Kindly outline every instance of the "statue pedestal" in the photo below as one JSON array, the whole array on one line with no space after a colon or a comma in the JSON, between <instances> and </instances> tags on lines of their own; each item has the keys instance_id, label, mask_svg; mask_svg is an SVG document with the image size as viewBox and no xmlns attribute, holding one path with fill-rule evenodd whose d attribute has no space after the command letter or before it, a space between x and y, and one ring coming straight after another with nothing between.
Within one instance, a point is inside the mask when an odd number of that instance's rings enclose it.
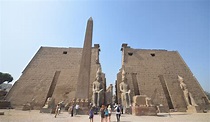
<instances>
[{"instance_id":1,"label":"statue pedestal","mask_svg":"<svg viewBox=\"0 0 210 122\"><path fill-rule=\"evenodd\" d=\"M187 113L198 113L199 111L199 106L187 106Z\"/></svg>"},{"instance_id":2,"label":"statue pedestal","mask_svg":"<svg viewBox=\"0 0 210 122\"><path fill-rule=\"evenodd\" d=\"M141 106L133 106L132 109L132 115L139 116L156 116L157 114L157 112L156 107L152 106L151 107Z\"/></svg>"},{"instance_id":3,"label":"statue pedestal","mask_svg":"<svg viewBox=\"0 0 210 122\"><path fill-rule=\"evenodd\" d=\"M137 95L133 97L133 102L132 111L132 115L141 116L155 116L157 115L157 111L156 107L153 105L152 104L151 98L150 98L145 95ZM160 109L158 110L159 112L160 110Z\"/></svg>"}]
</instances>

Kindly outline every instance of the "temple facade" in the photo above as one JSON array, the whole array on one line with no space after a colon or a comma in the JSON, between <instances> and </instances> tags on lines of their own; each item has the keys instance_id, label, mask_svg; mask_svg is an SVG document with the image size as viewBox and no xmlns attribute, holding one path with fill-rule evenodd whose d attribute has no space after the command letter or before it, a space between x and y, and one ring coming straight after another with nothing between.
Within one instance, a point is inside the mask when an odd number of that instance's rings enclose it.
<instances>
[{"instance_id":1,"label":"temple facade","mask_svg":"<svg viewBox=\"0 0 210 122\"><path fill-rule=\"evenodd\" d=\"M117 75L116 90L116 102L123 103L122 96L122 92L120 89L120 85L123 81L122 74L126 74L127 83L129 87L127 91L130 90L130 94L129 92L132 104L134 101L134 96L145 95L149 98L154 106L161 106L163 112L176 111L184 112L188 111L190 106L194 106L197 112L201 112L207 108L209 104L208 99L199 83L192 73L189 68L180 55L177 51L158 50L152 49L136 49L132 48L126 44L122 44L122 49L121 47L122 55L122 67ZM180 77L183 83L180 82Z\"/></svg>"},{"instance_id":2,"label":"temple facade","mask_svg":"<svg viewBox=\"0 0 210 122\"><path fill-rule=\"evenodd\" d=\"M100 64L99 56L100 48L100 44L94 44L93 48L92 46L93 21L91 17L87 23L86 33L85 36L83 48L79 48L63 47L41 47L26 67L22 73L20 77L15 83L10 91L6 96L6 100L10 101L13 107L17 107L27 103L33 101L35 109L39 109L44 105L48 98L54 98L56 103L63 101L64 103L68 103L73 101L82 102L86 102L86 106L87 105L92 102L92 98L93 90L92 92L93 83L95 80L97 71ZM105 74L101 71L101 81L103 92L107 91L106 90L106 81ZM104 94L101 103L104 104L105 99Z\"/></svg>"}]
</instances>

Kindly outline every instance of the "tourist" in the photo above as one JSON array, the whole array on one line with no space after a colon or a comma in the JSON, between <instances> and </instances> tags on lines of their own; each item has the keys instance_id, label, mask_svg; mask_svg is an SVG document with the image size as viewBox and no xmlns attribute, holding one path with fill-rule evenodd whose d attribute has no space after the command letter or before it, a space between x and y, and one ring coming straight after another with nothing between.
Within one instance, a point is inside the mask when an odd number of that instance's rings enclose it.
<instances>
[{"instance_id":1,"label":"tourist","mask_svg":"<svg viewBox=\"0 0 210 122\"><path fill-rule=\"evenodd\" d=\"M112 115L111 105L109 105L107 109L108 109L109 116L108 120L110 121L108 122L111 122L111 113Z\"/></svg>"},{"instance_id":2,"label":"tourist","mask_svg":"<svg viewBox=\"0 0 210 122\"><path fill-rule=\"evenodd\" d=\"M80 105L76 104L75 109L75 115L77 115L78 114L79 106Z\"/></svg>"},{"instance_id":3,"label":"tourist","mask_svg":"<svg viewBox=\"0 0 210 122\"><path fill-rule=\"evenodd\" d=\"M121 112L123 115L123 106L121 104L120 109L121 107Z\"/></svg>"},{"instance_id":4,"label":"tourist","mask_svg":"<svg viewBox=\"0 0 210 122\"><path fill-rule=\"evenodd\" d=\"M115 109L116 113L117 122L121 121L120 120L121 112L121 106L122 105L118 104Z\"/></svg>"},{"instance_id":5,"label":"tourist","mask_svg":"<svg viewBox=\"0 0 210 122\"><path fill-rule=\"evenodd\" d=\"M94 112L94 108L92 106L89 112L89 116L90 122L93 122Z\"/></svg>"},{"instance_id":6,"label":"tourist","mask_svg":"<svg viewBox=\"0 0 210 122\"><path fill-rule=\"evenodd\" d=\"M74 103L70 108L71 113L71 117L73 117L74 109Z\"/></svg>"},{"instance_id":7,"label":"tourist","mask_svg":"<svg viewBox=\"0 0 210 122\"><path fill-rule=\"evenodd\" d=\"M105 122L109 121L108 120L109 114L107 107L105 106L104 112L105 118Z\"/></svg>"},{"instance_id":8,"label":"tourist","mask_svg":"<svg viewBox=\"0 0 210 122\"><path fill-rule=\"evenodd\" d=\"M93 106L93 105L90 101L89 108L92 108Z\"/></svg>"},{"instance_id":9,"label":"tourist","mask_svg":"<svg viewBox=\"0 0 210 122\"><path fill-rule=\"evenodd\" d=\"M56 119L57 115L59 115L60 111L60 103L58 103L56 107L55 113L55 117Z\"/></svg>"},{"instance_id":10,"label":"tourist","mask_svg":"<svg viewBox=\"0 0 210 122\"><path fill-rule=\"evenodd\" d=\"M104 122L105 114L104 115L105 106L103 104L100 109L101 117L101 122Z\"/></svg>"}]
</instances>

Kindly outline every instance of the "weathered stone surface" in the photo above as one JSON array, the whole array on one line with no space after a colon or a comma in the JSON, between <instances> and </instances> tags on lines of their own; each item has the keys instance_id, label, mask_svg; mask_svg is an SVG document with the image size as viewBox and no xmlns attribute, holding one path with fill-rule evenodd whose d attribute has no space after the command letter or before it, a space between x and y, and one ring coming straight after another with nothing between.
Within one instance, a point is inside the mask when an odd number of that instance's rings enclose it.
<instances>
[{"instance_id":1,"label":"weathered stone surface","mask_svg":"<svg viewBox=\"0 0 210 122\"><path fill-rule=\"evenodd\" d=\"M157 111L155 107L151 107L137 106L133 106L132 109L132 115L139 116L156 116L157 115Z\"/></svg>"},{"instance_id":2,"label":"weathered stone surface","mask_svg":"<svg viewBox=\"0 0 210 122\"><path fill-rule=\"evenodd\" d=\"M86 99L91 99L92 93L92 82L94 81L99 61L99 56L100 46L96 44L93 48L91 43L88 49L90 54L86 58L91 59L87 65L88 69L84 71L90 76L84 77L88 79L83 79L81 84L78 79L80 73L80 69L82 54L85 50L81 48L72 48L50 47L41 47L26 67L22 73L21 77L17 80L10 91L6 96L6 100L11 101L12 106L16 107L22 107L22 105L33 100L34 100L34 109L39 109L43 107L47 98L51 97L55 98L55 104L61 101L64 101L64 103L69 103L73 98L77 98L77 95L85 95ZM85 91L81 94L81 92L76 92L78 88ZM87 37L89 41L90 37Z\"/></svg>"},{"instance_id":3,"label":"weathered stone surface","mask_svg":"<svg viewBox=\"0 0 210 122\"><path fill-rule=\"evenodd\" d=\"M142 95L140 96L139 94L138 96L134 96L133 99L133 104L139 106L146 106L146 95Z\"/></svg>"},{"instance_id":4,"label":"weathered stone surface","mask_svg":"<svg viewBox=\"0 0 210 122\"><path fill-rule=\"evenodd\" d=\"M89 98L89 89L90 79L91 63L91 56L92 50L91 52L92 44L92 40L93 26L93 22L92 17L88 19L86 31L84 42L82 53L80 64L78 80L76 94L76 98L80 98L84 99Z\"/></svg>"},{"instance_id":5,"label":"weathered stone surface","mask_svg":"<svg viewBox=\"0 0 210 122\"><path fill-rule=\"evenodd\" d=\"M53 111L54 111L56 107L55 103L55 99L50 97L49 97L46 102L44 106L40 109L40 113L53 113Z\"/></svg>"},{"instance_id":6,"label":"weathered stone surface","mask_svg":"<svg viewBox=\"0 0 210 122\"><path fill-rule=\"evenodd\" d=\"M187 112L190 113L194 113L201 112L199 106L187 106Z\"/></svg>"},{"instance_id":7,"label":"weathered stone surface","mask_svg":"<svg viewBox=\"0 0 210 122\"><path fill-rule=\"evenodd\" d=\"M139 92L140 96L145 94L152 99L155 106L162 104L165 112L167 112L171 109L174 109L179 112L186 112L187 108L183 93L180 87L180 85L177 79L177 74L183 77L187 86L189 91L194 99L196 104L200 107L201 110L204 110L209 103L207 98L204 92L196 78L193 75L189 68L180 55L177 51L173 51L149 49L134 49L130 47L123 43L122 48L122 55L123 61L122 68L125 68L127 75L128 83L130 87L131 91L131 97L135 96ZM121 71L117 74L117 89L119 89L119 85L122 81L119 75ZM120 100L120 92L121 91L117 90L118 103ZM134 86L133 80L137 80L137 85ZM134 91L137 87L139 90ZM132 75L135 74L135 77Z\"/></svg>"},{"instance_id":8,"label":"weathered stone surface","mask_svg":"<svg viewBox=\"0 0 210 122\"><path fill-rule=\"evenodd\" d=\"M11 103L8 101L4 100L0 100L0 109L12 108L11 107Z\"/></svg>"}]
</instances>

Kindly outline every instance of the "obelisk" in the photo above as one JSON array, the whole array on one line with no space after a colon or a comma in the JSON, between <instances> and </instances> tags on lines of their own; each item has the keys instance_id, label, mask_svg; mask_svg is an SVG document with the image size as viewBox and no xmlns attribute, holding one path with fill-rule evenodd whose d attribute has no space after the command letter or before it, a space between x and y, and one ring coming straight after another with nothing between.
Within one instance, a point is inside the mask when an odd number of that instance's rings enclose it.
<instances>
[{"instance_id":1,"label":"obelisk","mask_svg":"<svg viewBox=\"0 0 210 122\"><path fill-rule=\"evenodd\" d=\"M89 98L89 91L90 75L91 61L92 41L93 25L93 21L91 16L88 20L87 24L85 37L84 42L82 54L82 58L81 58L79 74L78 79L77 85L76 96L74 97L81 99L85 99Z\"/></svg>"}]
</instances>

